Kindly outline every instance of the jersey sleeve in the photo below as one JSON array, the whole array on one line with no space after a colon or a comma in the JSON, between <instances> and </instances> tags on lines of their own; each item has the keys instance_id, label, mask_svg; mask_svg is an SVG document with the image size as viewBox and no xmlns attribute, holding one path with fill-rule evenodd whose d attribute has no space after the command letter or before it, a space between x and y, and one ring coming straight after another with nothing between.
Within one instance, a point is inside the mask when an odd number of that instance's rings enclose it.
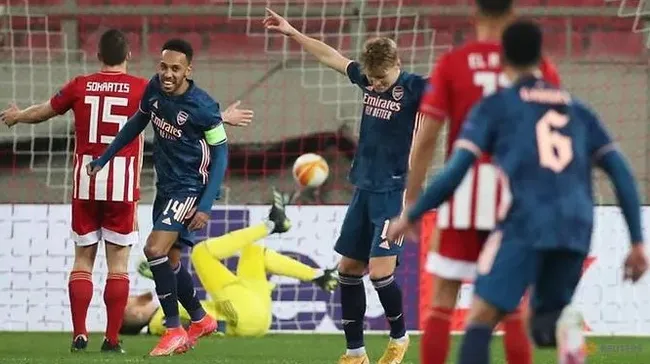
<instances>
[{"instance_id":1,"label":"jersey sleeve","mask_svg":"<svg viewBox=\"0 0 650 364\"><path fill-rule=\"evenodd\" d=\"M550 84L557 87L561 87L561 82L560 78L559 73L556 67L552 62L547 59L544 59L541 65L541 70L544 80Z\"/></svg>"},{"instance_id":2,"label":"jersey sleeve","mask_svg":"<svg viewBox=\"0 0 650 364\"><path fill-rule=\"evenodd\" d=\"M151 110L151 98L158 84L158 76L154 75L149 81L145 88L140 101L139 107L139 111L145 114L149 114Z\"/></svg>"},{"instance_id":3,"label":"jersey sleeve","mask_svg":"<svg viewBox=\"0 0 650 364\"><path fill-rule=\"evenodd\" d=\"M53 96L50 100L50 105L55 112L60 115L65 113L70 110L79 96L78 91L79 78L77 77L69 82Z\"/></svg>"},{"instance_id":4,"label":"jersey sleeve","mask_svg":"<svg viewBox=\"0 0 650 364\"><path fill-rule=\"evenodd\" d=\"M460 148L468 150L473 153L478 157L483 153L492 154L493 141L495 134L496 120L494 111L499 109L495 106L496 100L493 98L487 98L482 101L473 107L462 127L461 131L457 140L454 144L454 148Z\"/></svg>"},{"instance_id":5,"label":"jersey sleeve","mask_svg":"<svg viewBox=\"0 0 650 364\"><path fill-rule=\"evenodd\" d=\"M578 103L578 107L582 115L580 116L587 122L588 130L588 145L589 151L594 161L596 161L615 149L615 144L608 130L598 116L589 108L585 105Z\"/></svg>"},{"instance_id":6,"label":"jersey sleeve","mask_svg":"<svg viewBox=\"0 0 650 364\"><path fill-rule=\"evenodd\" d=\"M428 83L424 90L420 105L419 112L427 116L436 120L443 121L448 118L450 111L450 90L448 80L450 69L448 57L444 56L435 65Z\"/></svg>"},{"instance_id":7,"label":"jersey sleeve","mask_svg":"<svg viewBox=\"0 0 650 364\"><path fill-rule=\"evenodd\" d=\"M369 82L366 76L363 74L361 64L355 61L351 61L346 68L346 72L348 77L352 83L357 85L363 87L369 86Z\"/></svg>"},{"instance_id":8,"label":"jersey sleeve","mask_svg":"<svg viewBox=\"0 0 650 364\"><path fill-rule=\"evenodd\" d=\"M210 98L205 101L201 117L193 119L193 123L199 128L204 131L205 138L209 145L218 145L227 141L227 138L220 109L219 103Z\"/></svg>"}]
</instances>

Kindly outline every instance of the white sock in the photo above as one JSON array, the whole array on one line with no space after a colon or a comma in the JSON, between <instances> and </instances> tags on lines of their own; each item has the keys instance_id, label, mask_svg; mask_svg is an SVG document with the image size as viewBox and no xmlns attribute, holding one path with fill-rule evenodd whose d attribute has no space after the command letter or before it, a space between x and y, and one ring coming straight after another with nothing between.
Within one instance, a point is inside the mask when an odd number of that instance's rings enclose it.
<instances>
[{"instance_id":1,"label":"white sock","mask_svg":"<svg viewBox=\"0 0 650 364\"><path fill-rule=\"evenodd\" d=\"M401 344L405 343L408 337L408 334L405 334L405 335L399 338L390 338L391 341L394 341L400 344Z\"/></svg>"},{"instance_id":2,"label":"white sock","mask_svg":"<svg viewBox=\"0 0 650 364\"><path fill-rule=\"evenodd\" d=\"M346 351L346 355L351 356L362 356L366 354L366 352L365 347L359 347L361 348L353 349L347 349Z\"/></svg>"}]
</instances>

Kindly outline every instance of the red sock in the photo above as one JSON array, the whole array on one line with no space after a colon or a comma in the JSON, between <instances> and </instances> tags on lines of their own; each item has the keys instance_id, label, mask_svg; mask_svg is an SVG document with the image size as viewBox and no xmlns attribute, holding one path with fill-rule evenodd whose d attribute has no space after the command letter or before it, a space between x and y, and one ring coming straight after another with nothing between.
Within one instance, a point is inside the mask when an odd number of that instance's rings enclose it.
<instances>
[{"instance_id":1,"label":"red sock","mask_svg":"<svg viewBox=\"0 0 650 364\"><path fill-rule=\"evenodd\" d=\"M504 336L504 347L506 355L507 363L512 364L532 364L532 345L529 338L521 311L518 308L516 311L509 315L503 320Z\"/></svg>"},{"instance_id":2,"label":"red sock","mask_svg":"<svg viewBox=\"0 0 650 364\"><path fill-rule=\"evenodd\" d=\"M82 335L88 336L86 326L86 319L88 310L93 294L93 285L91 273L86 271L73 271L70 273L68 286L71 311L73 326L73 338Z\"/></svg>"},{"instance_id":3,"label":"red sock","mask_svg":"<svg viewBox=\"0 0 650 364\"><path fill-rule=\"evenodd\" d=\"M107 279L103 297L106 306L107 314L107 324L105 337L113 346L119 342L119 332L123 322L124 315L129 293L129 278L127 273L109 273Z\"/></svg>"},{"instance_id":4,"label":"red sock","mask_svg":"<svg viewBox=\"0 0 650 364\"><path fill-rule=\"evenodd\" d=\"M438 307L433 307L430 312L422 338L420 347L422 364L444 364L446 361L450 344L450 332L453 309L442 308Z\"/></svg>"}]
</instances>

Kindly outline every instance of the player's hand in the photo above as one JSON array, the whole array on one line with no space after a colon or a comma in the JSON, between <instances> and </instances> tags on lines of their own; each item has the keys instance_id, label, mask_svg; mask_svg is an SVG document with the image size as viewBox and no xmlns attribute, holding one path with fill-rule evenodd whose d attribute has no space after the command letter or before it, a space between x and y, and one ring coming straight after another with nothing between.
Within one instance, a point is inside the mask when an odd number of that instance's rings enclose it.
<instances>
[{"instance_id":1,"label":"player's hand","mask_svg":"<svg viewBox=\"0 0 650 364\"><path fill-rule=\"evenodd\" d=\"M197 211L197 207L193 207L188 214L186 218L191 220L187 228L190 231L200 230L204 228L207 224L209 218L209 214L201 211Z\"/></svg>"},{"instance_id":2,"label":"player's hand","mask_svg":"<svg viewBox=\"0 0 650 364\"><path fill-rule=\"evenodd\" d=\"M287 20L270 9L271 8L266 8L267 15L262 22L266 29L278 32L288 36L294 35L298 32Z\"/></svg>"},{"instance_id":3,"label":"player's hand","mask_svg":"<svg viewBox=\"0 0 650 364\"><path fill-rule=\"evenodd\" d=\"M386 236L389 241L396 241L402 236L417 241L418 237L417 230L417 225L409 222L404 213L398 218L393 218L389 223L387 231Z\"/></svg>"},{"instance_id":4,"label":"player's hand","mask_svg":"<svg viewBox=\"0 0 650 364\"><path fill-rule=\"evenodd\" d=\"M242 103L239 100L228 106L226 110L222 114L223 121L228 124L234 126L245 127L249 125L252 121L254 114L253 110L239 109L238 106Z\"/></svg>"},{"instance_id":5,"label":"player's hand","mask_svg":"<svg viewBox=\"0 0 650 364\"><path fill-rule=\"evenodd\" d=\"M647 258L644 249L644 244L635 244L630 251L625 261L624 266L624 280L630 280L633 282L637 282L644 274L648 268Z\"/></svg>"},{"instance_id":6,"label":"player's hand","mask_svg":"<svg viewBox=\"0 0 650 364\"><path fill-rule=\"evenodd\" d=\"M17 106L16 104L12 103L11 103L8 108L0 112L0 119L3 123L9 127L11 127L16 124L17 124L18 120L17 117L21 111Z\"/></svg>"},{"instance_id":7,"label":"player's hand","mask_svg":"<svg viewBox=\"0 0 650 364\"><path fill-rule=\"evenodd\" d=\"M86 169L87 175L92 177L93 176L97 174L102 168L102 167L92 163L92 162L86 165Z\"/></svg>"}]
</instances>

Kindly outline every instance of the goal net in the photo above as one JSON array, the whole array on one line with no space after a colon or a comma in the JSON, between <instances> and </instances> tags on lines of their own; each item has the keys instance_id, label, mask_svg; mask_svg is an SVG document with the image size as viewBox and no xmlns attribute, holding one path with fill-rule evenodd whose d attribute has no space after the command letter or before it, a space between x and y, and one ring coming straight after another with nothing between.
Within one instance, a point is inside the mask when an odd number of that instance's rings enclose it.
<instances>
[{"instance_id":1,"label":"goal net","mask_svg":"<svg viewBox=\"0 0 650 364\"><path fill-rule=\"evenodd\" d=\"M317 191L304 191L287 213L293 221L292 231L257 242L320 269L335 267L339 258L333 250L352 190L346 178L355 151L362 93L343 76L322 66L285 36L266 32L262 25L266 5L285 17L298 29L333 46L352 59L356 58L366 38L383 35L395 38L404 70L427 75L438 56L453 46L474 39L469 7L452 1L380 0L291 1L287 0L171 0L169 7L175 16L164 15L157 6L139 5L116 15L107 1L77 0L78 7L94 6L93 15L74 14L67 19L42 16L37 4L8 0L0 11L0 105L15 101L21 107L46 100L74 75L96 71L95 53L100 34L112 26L126 32L133 56L128 71L147 78L153 75L163 41L176 36L189 40L196 50L192 78L218 100L223 108L236 100L255 111L255 122L247 128L228 128L231 161L219 204L214 206L209 226L198 234L199 239L216 236L263 221L268 212L271 186L290 192L296 189L291 173L292 162L301 154L311 152L323 155L330 165L330 175L325 185ZM0 196L0 233L9 248L0 251L0 285L0 310L9 314L0 318L0 330L70 330L66 280L73 261L73 243L69 240L71 160L74 143L71 115L33 126L20 125L10 129L0 128L0 158L2 185ZM620 3L598 0L549 1L546 9L533 0L520 13L541 21L545 34L547 52L558 65L564 84L599 111L631 161L644 199L648 191L647 157L649 76L642 29L629 13L617 13ZM647 319L623 316L615 326L598 318L631 300L633 293L616 281L603 283L601 276L616 276L626 236L620 222L610 210L598 221L617 220L614 227L598 226L595 235L595 268L587 271L578 297L597 333L646 332L637 324ZM269 278L274 284L273 331L327 332L341 330L339 292L327 293L312 284L269 272ZM408 330L418 330L430 297L430 276L422 271L427 244L407 243L397 276L403 290ZM132 295L153 290L153 283L135 272L151 225L151 203L155 192L151 156L152 130L147 130L139 223L142 243L132 249L130 267ZM88 322L90 330L102 331L106 322L101 295L106 275L103 253L99 253L93 277L95 290ZM366 280L368 330L385 331L388 327L372 284ZM460 328L473 286L464 284L454 327ZM615 196L599 175L597 198L600 205L615 204ZM442 165L442 141L435 159L433 171ZM238 260L237 256L223 262L235 273ZM604 299L597 296L605 287L615 293ZM199 295L208 298L196 278ZM186 251L182 263L191 268ZM123 4L125 0L110 0L110 4Z\"/></svg>"}]
</instances>

